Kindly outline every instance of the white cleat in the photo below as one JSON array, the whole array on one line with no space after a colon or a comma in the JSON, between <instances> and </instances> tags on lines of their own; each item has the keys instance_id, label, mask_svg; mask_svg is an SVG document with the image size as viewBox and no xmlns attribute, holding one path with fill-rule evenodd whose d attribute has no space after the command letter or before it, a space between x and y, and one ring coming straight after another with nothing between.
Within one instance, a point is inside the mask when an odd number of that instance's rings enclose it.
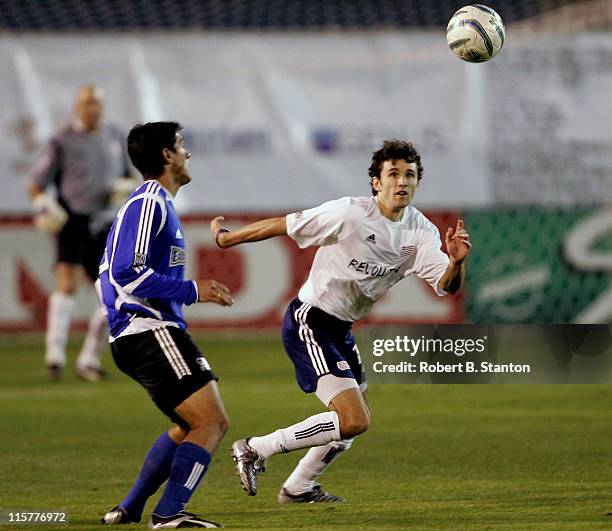
<instances>
[{"instance_id":1,"label":"white cleat","mask_svg":"<svg viewBox=\"0 0 612 531\"><path fill-rule=\"evenodd\" d=\"M248 439L241 439L234 442L231 449L231 454L235 463L236 471L242 486L249 496L255 496L257 493L257 474L258 468L256 464L261 461L258 454L248 443ZM261 468L258 469L262 472Z\"/></svg>"}]
</instances>

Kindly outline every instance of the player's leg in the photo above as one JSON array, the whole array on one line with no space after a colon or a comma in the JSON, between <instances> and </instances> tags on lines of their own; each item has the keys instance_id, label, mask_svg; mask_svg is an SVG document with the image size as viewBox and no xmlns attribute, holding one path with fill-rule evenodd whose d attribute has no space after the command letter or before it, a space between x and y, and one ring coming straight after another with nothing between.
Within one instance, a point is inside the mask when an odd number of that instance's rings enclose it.
<instances>
[{"instance_id":1,"label":"player's leg","mask_svg":"<svg viewBox=\"0 0 612 531\"><path fill-rule=\"evenodd\" d=\"M107 333L107 320L100 307L96 307L92 313L88 323L87 333L82 347L76 362L76 372L78 377L91 382L98 382L106 377L106 372L102 367L100 356L101 347L103 343L103 339Z\"/></svg>"},{"instance_id":2,"label":"player's leg","mask_svg":"<svg viewBox=\"0 0 612 531\"><path fill-rule=\"evenodd\" d=\"M256 478L258 463L266 460L273 455L300 449L324 446L332 442L350 439L367 430L369 426L369 415L366 411L363 399L357 389L347 389L335 398L333 403L330 407L331 411L314 415L302 421L287 427L279 429L266 435L253 437L236 441L232 448L233 455L237 465L237 469L244 489L248 495L255 495L257 491Z\"/></svg>"},{"instance_id":3,"label":"player's leg","mask_svg":"<svg viewBox=\"0 0 612 531\"><path fill-rule=\"evenodd\" d=\"M342 497L325 492L316 481L334 461L351 448L354 438L331 442L326 445L309 449L283 484L277 498L279 503L285 503L339 502L344 500Z\"/></svg>"},{"instance_id":4,"label":"player's leg","mask_svg":"<svg viewBox=\"0 0 612 531\"><path fill-rule=\"evenodd\" d=\"M144 465L143 481L137 480L126 499L102 519L103 523L126 523L139 520L146 501L168 478L173 484L166 499L173 503L177 490L180 503L182 494L179 487L186 485L192 493L210 461L205 454L213 452L227 427L227 418L216 385L216 377L202 354L186 333L176 328L163 328L117 339L111 345L114 360L119 368L146 388L158 407L178 425L159 438L150 450L155 456L150 468ZM192 517L186 513L167 518L160 516L152 517L154 528L173 528L182 523L191 527L210 527L216 524ZM192 427L188 422L196 429L191 439L206 445L199 451L184 443ZM185 466L192 464L187 480L178 485L172 479L179 476ZM121 522L113 521L112 517L118 508L130 515Z\"/></svg>"},{"instance_id":5,"label":"player's leg","mask_svg":"<svg viewBox=\"0 0 612 531\"><path fill-rule=\"evenodd\" d=\"M187 434L187 431L178 425L160 435L148 451L136 481L125 498L102 518L102 523L109 525L125 524L140 521L146 502L169 477L171 466L176 450Z\"/></svg>"},{"instance_id":6,"label":"player's leg","mask_svg":"<svg viewBox=\"0 0 612 531\"><path fill-rule=\"evenodd\" d=\"M55 271L56 285L54 293L50 296L48 306L45 360L49 377L55 380L61 376L66 360L66 346L75 303L74 296L77 286L77 280L88 234L87 229L86 218L70 214L66 223L56 237L56 260Z\"/></svg>"},{"instance_id":7,"label":"player's leg","mask_svg":"<svg viewBox=\"0 0 612 531\"><path fill-rule=\"evenodd\" d=\"M331 442L324 446L311 448L299 462L296 467L284 483L277 498L280 503L303 502L328 502L342 501L341 497L328 494L315 482L330 466L334 462L351 448L354 438ZM371 418L371 413L367 398L367 383L359 352L352 333L348 333L342 345L338 345L345 360L349 365L362 396L363 404L358 404L358 416L367 415L368 425ZM347 410L341 395L350 380L329 374L318 379L316 395L328 408L337 410Z\"/></svg>"},{"instance_id":8,"label":"player's leg","mask_svg":"<svg viewBox=\"0 0 612 531\"><path fill-rule=\"evenodd\" d=\"M76 362L76 372L79 377L91 382L98 382L107 376L102 367L100 356L103 339L107 332L107 321L101 309L97 306L89 320L87 332L84 342ZM88 227L88 243L84 249L82 265L86 275L92 283L97 279L99 266L104 250L106 237L108 229L101 230L93 235Z\"/></svg>"},{"instance_id":9,"label":"player's leg","mask_svg":"<svg viewBox=\"0 0 612 531\"><path fill-rule=\"evenodd\" d=\"M228 428L228 419L215 381L210 381L176 407L175 411L190 427L185 438L176 450L167 484L160 500L153 512L152 523L162 529L162 524L193 523L194 519L184 513L184 509L206 473L214 454Z\"/></svg>"},{"instance_id":10,"label":"player's leg","mask_svg":"<svg viewBox=\"0 0 612 531\"><path fill-rule=\"evenodd\" d=\"M56 288L49 298L47 313L46 348L45 361L50 379L56 379L60 377L66 362L66 346L75 303L74 298L77 282L78 266L72 263L59 261L55 266Z\"/></svg>"},{"instance_id":11,"label":"player's leg","mask_svg":"<svg viewBox=\"0 0 612 531\"><path fill-rule=\"evenodd\" d=\"M250 495L255 495L257 490L256 474L262 463L272 455L299 449L322 446L334 441L350 438L367 429L366 416L360 417L358 413L363 401L358 391L358 385L351 372L347 362L343 359L334 343L343 341L350 328L350 323L344 323L296 299L290 304L283 321L282 337L285 349L295 366L297 381L304 392L314 392L317 388L317 382L322 376L335 374L343 377L336 378L337 387L333 389L335 396L341 394L347 398L338 403L338 407L329 411L314 415L293 425L279 429L267 435L238 440L233 444L232 453L243 489ZM335 337L330 336L329 329L336 329L345 326L344 332ZM345 402L354 402L354 408L345 407ZM340 415L344 417L341 424Z\"/></svg>"}]
</instances>

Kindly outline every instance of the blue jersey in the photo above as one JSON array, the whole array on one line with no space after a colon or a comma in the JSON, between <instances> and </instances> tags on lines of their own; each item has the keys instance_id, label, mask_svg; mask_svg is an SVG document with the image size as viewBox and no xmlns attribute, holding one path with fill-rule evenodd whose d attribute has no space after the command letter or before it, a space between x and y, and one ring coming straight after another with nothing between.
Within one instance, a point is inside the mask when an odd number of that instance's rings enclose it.
<instances>
[{"instance_id":1,"label":"blue jersey","mask_svg":"<svg viewBox=\"0 0 612 531\"><path fill-rule=\"evenodd\" d=\"M108 318L111 342L118 337L166 326L186 327L181 306L196 302L198 298L196 281L184 281L185 259L185 248L182 227L172 201L172 196L155 180L149 180L136 189L118 213L108 236L96 288Z\"/></svg>"}]
</instances>

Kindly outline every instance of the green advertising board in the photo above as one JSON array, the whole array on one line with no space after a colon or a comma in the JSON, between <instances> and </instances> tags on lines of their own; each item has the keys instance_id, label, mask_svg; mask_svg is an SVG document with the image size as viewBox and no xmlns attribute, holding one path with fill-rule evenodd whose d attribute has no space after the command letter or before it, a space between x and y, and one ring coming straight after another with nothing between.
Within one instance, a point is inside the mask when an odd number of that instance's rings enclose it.
<instances>
[{"instance_id":1,"label":"green advertising board","mask_svg":"<svg viewBox=\"0 0 612 531\"><path fill-rule=\"evenodd\" d=\"M466 222L473 245L467 272L466 320L473 323L533 323L612 322L612 208L604 208L597 210L547 210L521 209L490 211L467 211Z\"/></svg>"}]
</instances>

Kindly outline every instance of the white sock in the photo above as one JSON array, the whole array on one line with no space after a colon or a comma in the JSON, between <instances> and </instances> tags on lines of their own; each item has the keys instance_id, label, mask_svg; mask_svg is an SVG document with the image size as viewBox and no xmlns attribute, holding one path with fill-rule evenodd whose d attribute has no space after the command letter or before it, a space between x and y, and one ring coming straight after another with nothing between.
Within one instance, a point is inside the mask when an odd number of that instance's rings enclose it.
<instances>
[{"instance_id":1,"label":"white sock","mask_svg":"<svg viewBox=\"0 0 612 531\"><path fill-rule=\"evenodd\" d=\"M279 429L267 435L250 438L249 445L259 453L260 457L266 459L277 453L286 452L298 449L324 445L332 441L337 441L341 439L340 435L338 414L334 411L330 411L314 415L300 422L288 427Z\"/></svg>"},{"instance_id":2,"label":"white sock","mask_svg":"<svg viewBox=\"0 0 612 531\"><path fill-rule=\"evenodd\" d=\"M100 353L102 338L107 329L107 321L102 309L98 307L92 315L89 321L87 334L82 348L77 360L76 364L78 368L92 367L93 368L101 368Z\"/></svg>"},{"instance_id":3,"label":"white sock","mask_svg":"<svg viewBox=\"0 0 612 531\"><path fill-rule=\"evenodd\" d=\"M59 292L55 292L49 297L48 307L46 341L46 352L45 361L47 365L56 364L63 367L65 363L66 354L65 350L75 302L73 297Z\"/></svg>"},{"instance_id":4,"label":"white sock","mask_svg":"<svg viewBox=\"0 0 612 531\"><path fill-rule=\"evenodd\" d=\"M324 473L328 466L351 447L353 439L346 439L339 441L333 441L324 446L315 447L310 449L300 461L283 485L291 494L300 494L311 490L315 484L315 480Z\"/></svg>"}]
</instances>

